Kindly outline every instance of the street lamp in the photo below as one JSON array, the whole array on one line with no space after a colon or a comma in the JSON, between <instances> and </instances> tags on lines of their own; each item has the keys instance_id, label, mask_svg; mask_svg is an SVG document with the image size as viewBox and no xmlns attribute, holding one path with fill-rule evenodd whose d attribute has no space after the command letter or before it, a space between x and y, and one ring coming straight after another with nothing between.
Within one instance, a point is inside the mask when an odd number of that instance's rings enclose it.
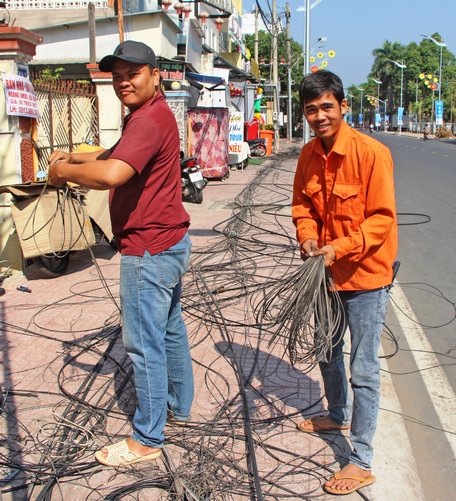
<instances>
[{"instance_id":1,"label":"street lamp","mask_svg":"<svg viewBox=\"0 0 456 501\"><path fill-rule=\"evenodd\" d=\"M371 76L371 80L374 81L377 85L377 100L379 97L379 87L382 83L382 81L380 81L372 77Z\"/></svg>"},{"instance_id":2,"label":"street lamp","mask_svg":"<svg viewBox=\"0 0 456 501\"><path fill-rule=\"evenodd\" d=\"M382 83L383 82L379 80L372 77L371 76L371 80L375 82L377 85L377 101L380 102L379 95L379 88ZM378 107L378 113L380 113L379 108L380 108L378 104L377 109Z\"/></svg>"},{"instance_id":3,"label":"street lamp","mask_svg":"<svg viewBox=\"0 0 456 501\"><path fill-rule=\"evenodd\" d=\"M306 0L306 17L305 40L305 45L304 49L305 53L304 64L304 76L309 73L310 67L310 11L311 9L310 0ZM309 126L304 116L303 117L303 143L306 144L310 141L310 131Z\"/></svg>"},{"instance_id":4,"label":"street lamp","mask_svg":"<svg viewBox=\"0 0 456 501\"><path fill-rule=\"evenodd\" d=\"M361 117L360 127L361 129L361 125L364 125L363 108L363 95L364 89L361 87L357 87L359 86L355 87L361 92L360 103L360 119Z\"/></svg>"},{"instance_id":5,"label":"street lamp","mask_svg":"<svg viewBox=\"0 0 456 501\"><path fill-rule=\"evenodd\" d=\"M419 35L425 38L430 40L439 47L440 47L440 54L439 75L439 102L441 99L441 94L442 74L442 57L443 47L447 46L448 45L444 43L442 38L440 42L433 38L433 37L426 35Z\"/></svg>"},{"instance_id":6,"label":"street lamp","mask_svg":"<svg viewBox=\"0 0 456 501\"><path fill-rule=\"evenodd\" d=\"M381 103L383 103L384 107L384 130L386 133L386 114L387 100L382 100L378 98L377 97L377 101ZM369 98L375 99L375 97L366 94L366 97Z\"/></svg>"},{"instance_id":7,"label":"street lamp","mask_svg":"<svg viewBox=\"0 0 456 501\"><path fill-rule=\"evenodd\" d=\"M310 63L309 59L310 55L310 12L312 8L319 4L323 0L316 0L311 4L310 0L305 0L305 7L300 7L296 10L300 11L305 10L306 14L305 32L304 47L304 65L303 76L307 75L310 70ZM305 118L303 114L303 141L305 145L310 139L310 132L309 127Z\"/></svg>"},{"instance_id":8,"label":"street lamp","mask_svg":"<svg viewBox=\"0 0 456 501\"><path fill-rule=\"evenodd\" d=\"M400 95L400 103L401 113L403 113L402 101L403 97L403 70L408 67L404 64L400 62L390 59L387 60L391 62L401 69L401 74ZM402 130L402 115L399 120L399 109L398 111L398 116L399 134L401 134Z\"/></svg>"}]
</instances>

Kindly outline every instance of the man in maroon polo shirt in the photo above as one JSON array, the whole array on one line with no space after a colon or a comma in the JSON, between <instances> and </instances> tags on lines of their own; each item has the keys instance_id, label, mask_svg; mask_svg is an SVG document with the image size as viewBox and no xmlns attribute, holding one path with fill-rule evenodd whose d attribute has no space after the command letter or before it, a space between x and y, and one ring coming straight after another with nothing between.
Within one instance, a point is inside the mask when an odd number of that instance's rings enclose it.
<instances>
[{"instance_id":1,"label":"man in maroon polo shirt","mask_svg":"<svg viewBox=\"0 0 456 501\"><path fill-rule=\"evenodd\" d=\"M132 423L133 431L130 438L97 451L95 456L98 461L109 466L123 466L156 459L160 456L164 442L164 428L167 418L177 422L184 422L189 419L193 395L193 375L186 329L182 317L180 301L182 277L186 270L190 255L191 243L187 233L189 217L182 204L180 165L180 144L176 121L160 89L160 75L153 50L141 42L127 41L120 44L111 55L104 57L99 65L101 71L112 72L114 90L118 98L130 111L125 119L121 139L109 150L84 153L52 152L49 161L49 181L58 187L70 181L92 189L110 189L110 210L113 232L116 237L121 255L120 282L123 340L134 368L137 405Z\"/></svg>"}]
</instances>

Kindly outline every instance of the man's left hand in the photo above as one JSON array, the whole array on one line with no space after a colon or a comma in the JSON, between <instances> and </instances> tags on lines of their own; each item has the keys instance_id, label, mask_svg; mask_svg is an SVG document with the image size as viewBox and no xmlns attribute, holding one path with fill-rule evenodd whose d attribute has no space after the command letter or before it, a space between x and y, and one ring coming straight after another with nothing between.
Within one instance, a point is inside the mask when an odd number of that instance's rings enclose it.
<instances>
[{"instance_id":1,"label":"man's left hand","mask_svg":"<svg viewBox=\"0 0 456 501\"><path fill-rule=\"evenodd\" d=\"M60 187L64 185L66 181L61 175L61 166L62 166L61 162L56 162L49 166L48 172L48 176L49 182L52 186Z\"/></svg>"},{"instance_id":2,"label":"man's left hand","mask_svg":"<svg viewBox=\"0 0 456 501\"><path fill-rule=\"evenodd\" d=\"M333 246L331 245L326 245L321 248L312 252L311 256L314 257L322 255L325 257L325 266L327 267L329 266L335 261L336 257L335 251Z\"/></svg>"}]
</instances>

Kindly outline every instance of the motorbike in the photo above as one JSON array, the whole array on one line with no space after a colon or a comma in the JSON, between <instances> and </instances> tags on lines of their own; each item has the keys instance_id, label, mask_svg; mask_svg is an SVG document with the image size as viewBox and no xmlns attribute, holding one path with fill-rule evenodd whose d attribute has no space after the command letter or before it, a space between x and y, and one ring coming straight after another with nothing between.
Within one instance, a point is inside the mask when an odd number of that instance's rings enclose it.
<instances>
[{"instance_id":1,"label":"motorbike","mask_svg":"<svg viewBox=\"0 0 456 501\"><path fill-rule=\"evenodd\" d=\"M247 142L242 142L242 145L234 145L233 150L236 150L231 152L231 144L230 149L228 156L228 163L231 169L244 170L248 165L251 155L249 146Z\"/></svg>"},{"instance_id":2,"label":"motorbike","mask_svg":"<svg viewBox=\"0 0 456 501\"><path fill-rule=\"evenodd\" d=\"M266 146L266 140L263 138L259 138L257 139L253 139L247 140L250 150L250 155L253 156L261 157L265 156L267 151Z\"/></svg>"},{"instance_id":3,"label":"motorbike","mask_svg":"<svg viewBox=\"0 0 456 501\"><path fill-rule=\"evenodd\" d=\"M183 199L199 204L201 204L203 200L203 190L207 184L207 180L203 177L198 164L197 158L193 156L189 157L184 157L181 153L181 173L182 191Z\"/></svg>"}]
</instances>

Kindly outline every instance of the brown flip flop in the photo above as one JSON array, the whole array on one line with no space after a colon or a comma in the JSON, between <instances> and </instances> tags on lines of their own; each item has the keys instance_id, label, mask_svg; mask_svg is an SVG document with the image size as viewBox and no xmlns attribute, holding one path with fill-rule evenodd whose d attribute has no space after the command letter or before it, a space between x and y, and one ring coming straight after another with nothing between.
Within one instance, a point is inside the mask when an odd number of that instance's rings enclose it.
<instances>
[{"instance_id":1,"label":"brown flip flop","mask_svg":"<svg viewBox=\"0 0 456 501\"><path fill-rule=\"evenodd\" d=\"M297 429L305 433L316 433L330 431L335 431L346 430L350 428L350 425L340 425L334 422L329 423L325 422L328 416L316 416L316 417L309 419L304 420L298 423L297 424Z\"/></svg>"},{"instance_id":2,"label":"brown flip flop","mask_svg":"<svg viewBox=\"0 0 456 501\"><path fill-rule=\"evenodd\" d=\"M335 479L341 479L354 480L359 482L358 485L350 489L338 489L326 486L323 487L327 492L336 495L346 495L354 492L360 489L372 484L376 481L376 477L372 475L366 477L362 477L354 475L342 476L338 471L334 476Z\"/></svg>"}]
</instances>

